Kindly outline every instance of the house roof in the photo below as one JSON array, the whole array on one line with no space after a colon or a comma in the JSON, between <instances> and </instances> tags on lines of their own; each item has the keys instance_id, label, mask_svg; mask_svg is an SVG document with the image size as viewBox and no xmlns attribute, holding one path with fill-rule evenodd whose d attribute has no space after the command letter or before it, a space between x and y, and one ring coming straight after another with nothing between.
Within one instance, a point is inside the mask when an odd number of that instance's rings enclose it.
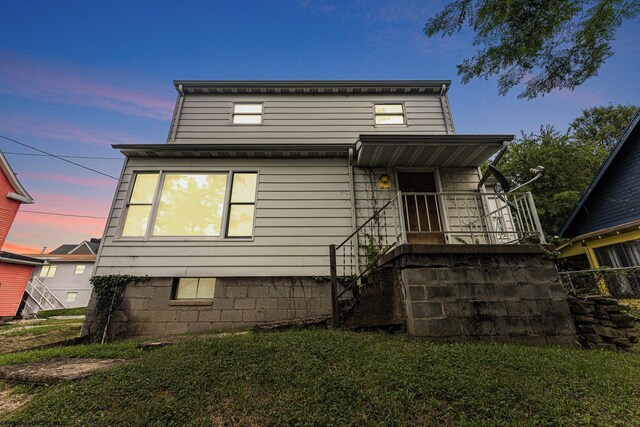
<instances>
[{"instance_id":1,"label":"house roof","mask_svg":"<svg viewBox=\"0 0 640 427\"><path fill-rule=\"evenodd\" d=\"M44 255L51 255L74 254L80 255L83 254L96 254L100 244L100 239L92 238L90 240L86 240L78 244L64 244Z\"/></svg>"},{"instance_id":2,"label":"house roof","mask_svg":"<svg viewBox=\"0 0 640 427\"><path fill-rule=\"evenodd\" d=\"M627 142L631 140L632 133L637 129L640 131L640 109L638 109L631 121L602 165L591 183L587 189L583 194L563 225L559 233L559 236L564 237L572 225L578 214L589 199L594 190L605 174L611 165L616 159Z\"/></svg>"},{"instance_id":3,"label":"house roof","mask_svg":"<svg viewBox=\"0 0 640 427\"><path fill-rule=\"evenodd\" d=\"M252 81L225 81L203 80L175 80L174 85L177 90L192 94L303 94L307 95L322 94L355 94L432 93L446 93L451 81L447 80L302 80Z\"/></svg>"},{"instance_id":4,"label":"house roof","mask_svg":"<svg viewBox=\"0 0 640 427\"><path fill-rule=\"evenodd\" d=\"M14 264L39 265L41 265L44 261L40 259L35 258L35 256L17 254L9 252L4 251L0 251L0 263L3 262Z\"/></svg>"},{"instance_id":5,"label":"house roof","mask_svg":"<svg viewBox=\"0 0 640 427\"><path fill-rule=\"evenodd\" d=\"M39 260L51 262L95 262L96 256L95 254L30 254L26 256Z\"/></svg>"},{"instance_id":6,"label":"house roof","mask_svg":"<svg viewBox=\"0 0 640 427\"><path fill-rule=\"evenodd\" d=\"M76 247L77 247L77 244L63 244L57 248L48 253L51 254L67 254Z\"/></svg>"},{"instance_id":7,"label":"house roof","mask_svg":"<svg viewBox=\"0 0 640 427\"><path fill-rule=\"evenodd\" d=\"M380 134L360 135L357 144L357 162L358 166L377 167L392 167L396 166L413 167L475 167L479 166L502 148L508 142L514 139L514 135L412 135L398 134L392 135Z\"/></svg>"},{"instance_id":8,"label":"house roof","mask_svg":"<svg viewBox=\"0 0 640 427\"><path fill-rule=\"evenodd\" d=\"M4 154L0 150L0 168L8 180L15 192L11 192L6 195L9 198L17 201L23 203L31 204L35 202L33 199L21 184L18 179L15 173L10 166Z\"/></svg>"}]
</instances>

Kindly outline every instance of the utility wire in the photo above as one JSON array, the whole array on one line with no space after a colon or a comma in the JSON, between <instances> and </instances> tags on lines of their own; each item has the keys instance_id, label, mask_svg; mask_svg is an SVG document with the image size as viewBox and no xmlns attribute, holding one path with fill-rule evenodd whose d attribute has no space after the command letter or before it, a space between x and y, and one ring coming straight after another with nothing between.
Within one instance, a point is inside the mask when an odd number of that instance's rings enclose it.
<instances>
[{"instance_id":1,"label":"utility wire","mask_svg":"<svg viewBox=\"0 0 640 427\"><path fill-rule=\"evenodd\" d=\"M21 209L17 211L19 212L17 213L27 213L40 214L57 216L72 217L86 218L99 219L106 219L106 217L83 215L70 214L39 211L27 210ZM0 210L11 211L13 210L9 209L0 208Z\"/></svg>"},{"instance_id":2,"label":"utility wire","mask_svg":"<svg viewBox=\"0 0 640 427\"><path fill-rule=\"evenodd\" d=\"M123 160L119 157L108 157L86 156L80 156L62 155L58 155L58 157L63 158L87 159L108 160ZM4 154L15 155L30 156L34 156L47 157L50 155L44 154L29 153L25 153L13 152L3 151Z\"/></svg>"},{"instance_id":3,"label":"utility wire","mask_svg":"<svg viewBox=\"0 0 640 427\"><path fill-rule=\"evenodd\" d=\"M99 174L112 179L118 180L118 178L83 165L59 156L49 153L45 151L29 145L8 137L0 134L0 138L2 138L9 141L20 145L34 150L46 155L53 157L66 162L82 168Z\"/></svg>"}]
</instances>

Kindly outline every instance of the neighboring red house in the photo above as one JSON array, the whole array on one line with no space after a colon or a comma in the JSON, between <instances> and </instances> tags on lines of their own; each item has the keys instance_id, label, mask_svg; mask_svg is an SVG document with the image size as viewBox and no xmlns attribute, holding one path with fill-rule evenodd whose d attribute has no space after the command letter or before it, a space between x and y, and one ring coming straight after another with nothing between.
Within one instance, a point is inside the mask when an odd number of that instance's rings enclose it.
<instances>
[{"instance_id":1,"label":"neighboring red house","mask_svg":"<svg viewBox=\"0 0 640 427\"><path fill-rule=\"evenodd\" d=\"M1 250L19 208L22 203L32 204L34 201L21 184L1 151L0 152L0 318L10 318L16 315L24 294L26 286L35 266L42 264L42 261L29 257L8 252Z\"/></svg>"}]
</instances>

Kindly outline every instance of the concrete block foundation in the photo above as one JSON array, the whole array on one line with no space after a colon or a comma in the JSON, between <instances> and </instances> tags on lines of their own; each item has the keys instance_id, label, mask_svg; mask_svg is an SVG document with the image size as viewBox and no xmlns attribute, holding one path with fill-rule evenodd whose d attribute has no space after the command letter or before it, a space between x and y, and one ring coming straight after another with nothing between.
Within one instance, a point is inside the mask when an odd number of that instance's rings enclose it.
<instances>
[{"instance_id":1,"label":"concrete block foundation","mask_svg":"<svg viewBox=\"0 0 640 427\"><path fill-rule=\"evenodd\" d=\"M388 271L384 276L388 282L387 286L393 289L402 288L407 331L411 335L446 342L474 341L491 342L512 342L533 345L556 345L577 346L576 333L565 294L563 290L553 261L544 258L539 245L409 245L405 244L395 249L381 260L379 265Z\"/></svg>"}]
</instances>

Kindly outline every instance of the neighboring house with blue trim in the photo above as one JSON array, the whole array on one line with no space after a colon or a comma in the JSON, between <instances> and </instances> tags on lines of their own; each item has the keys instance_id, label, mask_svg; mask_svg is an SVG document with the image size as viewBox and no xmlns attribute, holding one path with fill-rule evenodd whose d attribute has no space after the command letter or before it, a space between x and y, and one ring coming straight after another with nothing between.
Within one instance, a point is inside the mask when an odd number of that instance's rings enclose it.
<instances>
[{"instance_id":1,"label":"neighboring house with blue trim","mask_svg":"<svg viewBox=\"0 0 640 427\"><path fill-rule=\"evenodd\" d=\"M592 268L608 267L617 268L640 266L640 110L638 110L628 126L561 229L559 236L570 240L559 248L562 256L586 263Z\"/></svg>"}]
</instances>

